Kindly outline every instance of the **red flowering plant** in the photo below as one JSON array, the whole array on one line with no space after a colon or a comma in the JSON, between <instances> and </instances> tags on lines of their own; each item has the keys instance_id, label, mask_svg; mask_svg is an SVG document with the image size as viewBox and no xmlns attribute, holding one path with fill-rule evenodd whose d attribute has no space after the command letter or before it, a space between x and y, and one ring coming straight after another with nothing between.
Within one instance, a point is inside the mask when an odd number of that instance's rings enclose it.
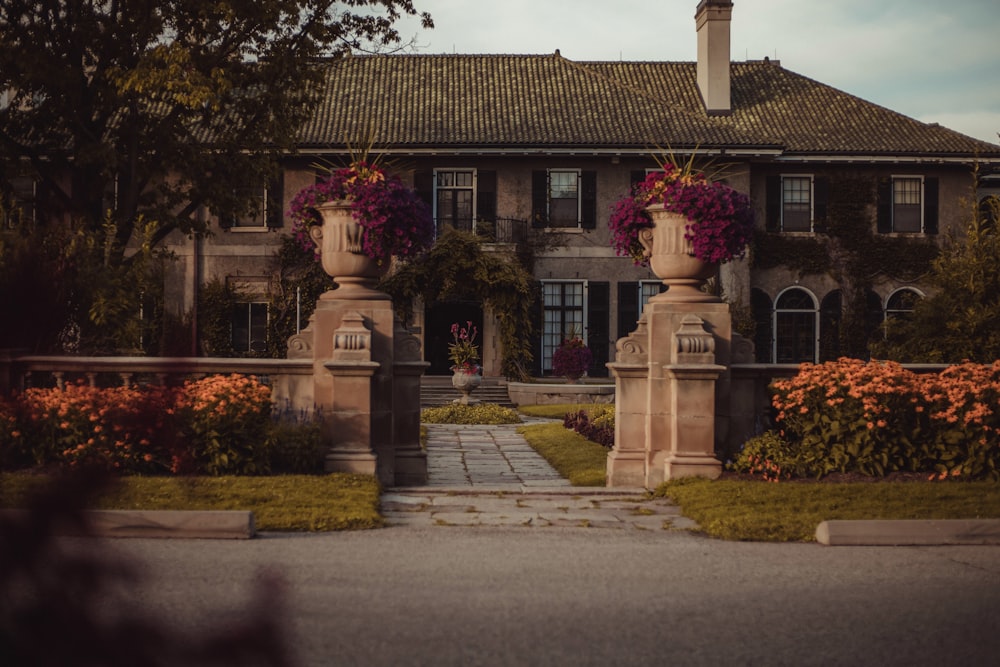
<instances>
[{"instance_id":1,"label":"red flowering plant","mask_svg":"<svg viewBox=\"0 0 1000 667\"><path fill-rule=\"evenodd\" d=\"M553 354L552 370L554 375L575 379L582 377L588 370L592 361L592 353L583 340L575 336L572 336L563 340Z\"/></svg>"},{"instance_id":2,"label":"red flowering plant","mask_svg":"<svg viewBox=\"0 0 1000 667\"><path fill-rule=\"evenodd\" d=\"M396 176L389 176L380 166L357 160L347 167L332 170L326 178L299 191L291 202L289 215L293 222L293 236L302 247L319 253L309 234L310 227L321 224L321 217L317 210L317 206L330 201L345 200L350 202L354 218L363 229L362 250L365 255L382 263L389 261L392 256L405 258L416 256L431 246L434 239L434 226L430 208Z\"/></svg>"},{"instance_id":3,"label":"red flowering plant","mask_svg":"<svg viewBox=\"0 0 1000 667\"><path fill-rule=\"evenodd\" d=\"M709 263L723 263L743 256L753 234L754 217L748 196L722 183L710 181L703 173L693 170L691 164L679 166L670 162L664 162L660 171L652 172L612 206L609 225L612 235L612 244L619 256L629 256L639 265L648 265L648 258L639 240L640 230L654 225L646 209L649 205L662 204L665 210L683 215L689 220L684 237L691 242L694 256Z\"/></svg>"},{"instance_id":4,"label":"red flowering plant","mask_svg":"<svg viewBox=\"0 0 1000 667\"><path fill-rule=\"evenodd\" d=\"M453 363L452 370L459 369L478 374L480 367L475 362L479 360L478 346L474 343L478 331L471 321L467 321L466 326L462 327L456 322L451 327L451 332L454 342L449 343L449 357Z\"/></svg>"}]
</instances>

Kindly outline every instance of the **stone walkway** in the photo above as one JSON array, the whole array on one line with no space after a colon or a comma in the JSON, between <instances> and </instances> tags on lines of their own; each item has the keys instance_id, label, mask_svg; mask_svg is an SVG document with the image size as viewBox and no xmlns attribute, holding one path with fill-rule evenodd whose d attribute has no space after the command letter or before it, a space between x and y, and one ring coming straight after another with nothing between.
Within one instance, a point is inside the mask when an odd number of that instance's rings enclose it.
<instances>
[{"instance_id":1,"label":"stone walkway","mask_svg":"<svg viewBox=\"0 0 1000 667\"><path fill-rule=\"evenodd\" d=\"M496 526L613 528L631 530L663 530L692 528L694 523L680 515L679 509L666 499L649 499L644 489L609 489L598 487L573 487L530 447L517 430L517 425L464 425L428 424L428 485L420 487L401 487L387 490L381 497L382 512L390 526Z\"/></svg>"}]
</instances>

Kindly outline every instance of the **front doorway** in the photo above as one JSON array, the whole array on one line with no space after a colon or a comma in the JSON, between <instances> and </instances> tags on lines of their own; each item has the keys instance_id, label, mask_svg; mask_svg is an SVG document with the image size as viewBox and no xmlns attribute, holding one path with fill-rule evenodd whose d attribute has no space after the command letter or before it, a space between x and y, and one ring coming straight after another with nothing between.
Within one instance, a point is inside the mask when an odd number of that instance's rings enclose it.
<instances>
[{"instance_id":1,"label":"front doorway","mask_svg":"<svg viewBox=\"0 0 1000 667\"><path fill-rule=\"evenodd\" d=\"M483 312L481 304L471 301L443 301L427 306L425 312L425 359L430 365L425 374L430 375L451 375L451 362L448 355L449 351L448 345L453 342L451 331L452 325L458 323L460 327L466 327L469 321L477 332L475 342L479 348L481 364L483 351Z\"/></svg>"}]
</instances>

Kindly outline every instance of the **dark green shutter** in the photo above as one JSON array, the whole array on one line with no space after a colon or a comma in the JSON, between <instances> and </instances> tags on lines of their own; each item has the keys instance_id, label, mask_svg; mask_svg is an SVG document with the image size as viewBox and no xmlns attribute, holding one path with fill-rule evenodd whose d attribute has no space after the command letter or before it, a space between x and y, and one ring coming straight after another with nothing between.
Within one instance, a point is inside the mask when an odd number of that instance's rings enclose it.
<instances>
[{"instance_id":1,"label":"dark green shutter","mask_svg":"<svg viewBox=\"0 0 1000 667\"><path fill-rule=\"evenodd\" d=\"M618 301L617 318L618 322L617 335L618 339L628 336L636 328L639 317L639 284L635 282L619 282L617 287L618 295Z\"/></svg>"},{"instance_id":2,"label":"dark green shutter","mask_svg":"<svg viewBox=\"0 0 1000 667\"><path fill-rule=\"evenodd\" d=\"M588 282L588 331L587 342L592 354L592 363L587 373L592 377L607 377L608 371L606 365L609 360L609 347L614 342L610 340L610 282Z\"/></svg>"},{"instance_id":3,"label":"dark green shutter","mask_svg":"<svg viewBox=\"0 0 1000 667\"><path fill-rule=\"evenodd\" d=\"M813 185L814 203L814 220L813 231L824 233L827 231L827 210L829 183L826 178L816 178Z\"/></svg>"},{"instance_id":4,"label":"dark green shutter","mask_svg":"<svg viewBox=\"0 0 1000 667\"><path fill-rule=\"evenodd\" d=\"M481 170L477 172L477 197L476 212L477 220L488 222L495 222L496 218L497 180L497 175L495 171L487 171Z\"/></svg>"},{"instance_id":5,"label":"dark green shutter","mask_svg":"<svg viewBox=\"0 0 1000 667\"><path fill-rule=\"evenodd\" d=\"M597 213L596 209L597 199L596 185L597 177L596 171L581 171L581 227L585 229L592 229L596 228L596 223Z\"/></svg>"},{"instance_id":6,"label":"dark green shutter","mask_svg":"<svg viewBox=\"0 0 1000 667\"><path fill-rule=\"evenodd\" d=\"M883 178L878 180L877 191L877 229L878 233L892 233L892 180L888 178Z\"/></svg>"},{"instance_id":7,"label":"dark green shutter","mask_svg":"<svg viewBox=\"0 0 1000 667\"><path fill-rule=\"evenodd\" d=\"M636 186L644 181L646 177L646 170L631 170L630 173L630 190Z\"/></svg>"},{"instance_id":8,"label":"dark green shutter","mask_svg":"<svg viewBox=\"0 0 1000 667\"><path fill-rule=\"evenodd\" d=\"M532 227L539 228L545 228L548 224L548 193L549 189L548 180L548 172L544 170L537 170L532 172L532 212L531 219Z\"/></svg>"},{"instance_id":9,"label":"dark green shutter","mask_svg":"<svg viewBox=\"0 0 1000 667\"><path fill-rule=\"evenodd\" d=\"M414 190L418 197L433 209L434 202L433 201L434 179L433 171L429 170L419 170L414 173Z\"/></svg>"},{"instance_id":10,"label":"dark green shutter","mask_svg":"<svg viewBox=\"0 0 1000 667\"><path fill-rule=\"evenodd\" d=\"M938 178L926 178L924 184L924 232L927 234L937 234L939 230L938 217L939 198L938 187Z\"/></svg>"},{"instance_id":11,"label":"dark green shutter","mask_svg":"<svg viewBox=\"0 0 1000 667\"><path fill-rule=\"evenodd\" d=\"M766 218L765 222L767 231L775 232L780 230L781 212L782 207L781 178L779 175L768 175L766 182L766 193L765 212Z\"/></svg>"},{"instance_id":12,"label":"dark green shutter","mask_svg":"<svg viewBox=\"0 0 1000 667\"><path fill-rule=\"evenodd\" d=\"M269 181L266 191L267 204L266 209L266 226L271 229L281 228L284 224L283 171L279 171L278 175Z\"/></svg>"}]
</instances>

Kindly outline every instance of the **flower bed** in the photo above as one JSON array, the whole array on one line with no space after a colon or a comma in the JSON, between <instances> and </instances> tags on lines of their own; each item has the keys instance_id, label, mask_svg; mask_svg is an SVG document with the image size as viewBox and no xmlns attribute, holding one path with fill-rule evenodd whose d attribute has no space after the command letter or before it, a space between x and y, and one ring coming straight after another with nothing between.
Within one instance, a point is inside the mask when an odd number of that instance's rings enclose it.
<instances>
[{"instance_id":1,"label":"flower bed","mask_svg":"<svg viewBox=\"0 0 1000 667\"><path fill-rule=\"evenodd\" d=\"M252 376L212 376L176 387L122 387L107 389L71 384L62 389L29 389L13 399L0 403L0 469L59 466L95 466L124 473L151 474L262 474L271 471L274 445L270 389ZM293 438L285 427L285 438Z\"/></svg>"},{"instance_id":2,"label":"flower bed","mask_svg":"<svg viewBox=\"0 0 1000 667\"><path fill-rule=\"evenodd\" d=\"M750 440L734 465L736 470L758 472L771 479L794 476L821 476L834 472L855 472L878 476L897 471L922 472L933 478L1000 478L1000 361L987 365L965 363L951 367L937 374L916 374L893 362L844 359L817 365L803 363L797 376L772 383L778 431Z\"/></svg>"}]
</instances>

